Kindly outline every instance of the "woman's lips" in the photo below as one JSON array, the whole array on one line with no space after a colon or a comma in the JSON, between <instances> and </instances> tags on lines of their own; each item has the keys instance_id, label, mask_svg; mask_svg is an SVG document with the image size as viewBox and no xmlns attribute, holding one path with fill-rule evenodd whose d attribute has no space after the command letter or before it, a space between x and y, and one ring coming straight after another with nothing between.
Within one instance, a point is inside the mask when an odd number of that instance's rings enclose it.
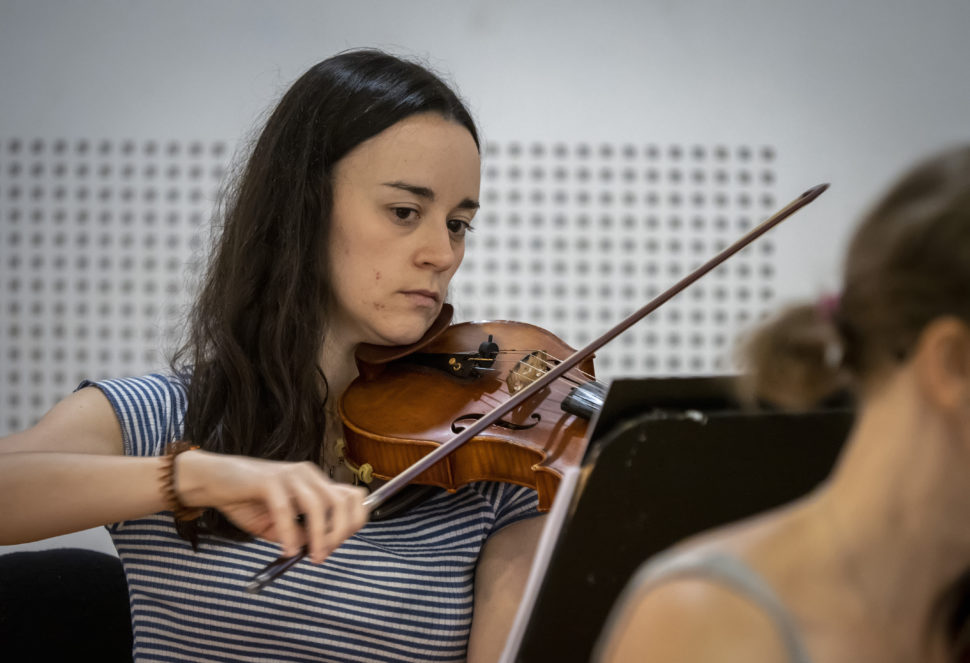
<instances>
[{"instance_id":1,"label":"woman's lips","mask_svg":"<svg viewBox=\"0 0 970 663\"><path fill-rule=\"evenodd\" d=\"M437 306L439 297L436 292L425 290L413 290L409 291L402 291L402 294L413 304L417 306L431 308Z\"/></svg>"}]
</instances>

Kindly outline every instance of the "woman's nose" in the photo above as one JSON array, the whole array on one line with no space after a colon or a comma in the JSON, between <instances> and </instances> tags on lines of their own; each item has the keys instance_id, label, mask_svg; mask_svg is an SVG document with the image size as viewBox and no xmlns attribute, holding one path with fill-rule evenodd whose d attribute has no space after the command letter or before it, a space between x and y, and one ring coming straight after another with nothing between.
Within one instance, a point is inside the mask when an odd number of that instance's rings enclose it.
<instances>
[{"instance_id":1,"label":"woman's nose","mask_svg":"<svg viewBox=\"0 0 970 663\"><path fill-rule=\"evenodd\" d=\"M438 271L445 271L453 267L459 258L459 250L460 244L454 242L452 236L445 223L429 224L419 234L419 243L415 256L416 263L422 267L429 267Z\"/></svg>"}]
</instances>

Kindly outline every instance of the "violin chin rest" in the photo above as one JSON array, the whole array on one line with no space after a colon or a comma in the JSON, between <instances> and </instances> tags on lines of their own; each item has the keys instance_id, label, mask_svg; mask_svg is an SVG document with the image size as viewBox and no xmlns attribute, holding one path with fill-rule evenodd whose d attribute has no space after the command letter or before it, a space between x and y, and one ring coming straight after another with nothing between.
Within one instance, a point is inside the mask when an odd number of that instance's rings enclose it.
<instances>
[{"instance_id":1,"label":"violin chin rest","mask_svg":"<svg viewBox=\"0 0 970 663\"><path fill-rule=\"evenodd\" d=\"M406 346L386 346L364 343L358 346L356 353L357 364L377 365L389 363L418 351L432 342L450 326L454 311L453 306L448 303L444 303L437 317L422 337L414 343Z\"/></svg>"}]
</instances>

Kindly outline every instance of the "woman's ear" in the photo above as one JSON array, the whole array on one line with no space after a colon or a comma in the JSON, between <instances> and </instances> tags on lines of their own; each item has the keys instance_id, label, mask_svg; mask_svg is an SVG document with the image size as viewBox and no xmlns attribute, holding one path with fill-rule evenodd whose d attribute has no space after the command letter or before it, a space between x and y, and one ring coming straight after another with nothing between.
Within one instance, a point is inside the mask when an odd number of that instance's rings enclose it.
<instances>
[{"instance_id":1,"label":"woman's ear","mask_svg":"<svg viewBox=\"0 0 970 663\"><path fill-rule=\"evenodd\" d=\"M921 387L931 402L945 412L970 411L970 326L952 315L932 320L921 332L913 358L915 370Z\"/></svg>"}]
</instances>

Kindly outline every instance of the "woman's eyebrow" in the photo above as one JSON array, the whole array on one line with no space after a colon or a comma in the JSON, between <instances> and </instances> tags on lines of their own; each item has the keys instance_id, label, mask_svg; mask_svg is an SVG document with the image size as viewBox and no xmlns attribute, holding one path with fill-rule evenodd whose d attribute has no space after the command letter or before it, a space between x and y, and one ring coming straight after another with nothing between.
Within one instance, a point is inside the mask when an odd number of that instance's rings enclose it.
<instances>
[{"instance_id":1,"label":"woman's eyebrow","mask_svg":"<svg viewBox=\"0 0 970 663\"><path fill-rule=\"evenodd\" d=\"M410 192L415 195L426 199L432 202L435 200L435 194L433 190L427 187L411 184L401 181L395 181L393 182L386 182L382 185ZM479 202L469 198L464 198L457 206L458 209L467 209L476 210L480 208Z\"/></svg>"},{"instance_id":2,"label":"woman's eyebrow","mask_svg":"<svg viewBox=\"0 0 970 663\"><path fill-rule=\"evenodd\" d=\"M390 187L403 190L433 202L435 199L435 195L432 189L427 187L409 184L402 181L396 181L392 182L385 182L384 185Z\"/></svg>"}]
</instances>

